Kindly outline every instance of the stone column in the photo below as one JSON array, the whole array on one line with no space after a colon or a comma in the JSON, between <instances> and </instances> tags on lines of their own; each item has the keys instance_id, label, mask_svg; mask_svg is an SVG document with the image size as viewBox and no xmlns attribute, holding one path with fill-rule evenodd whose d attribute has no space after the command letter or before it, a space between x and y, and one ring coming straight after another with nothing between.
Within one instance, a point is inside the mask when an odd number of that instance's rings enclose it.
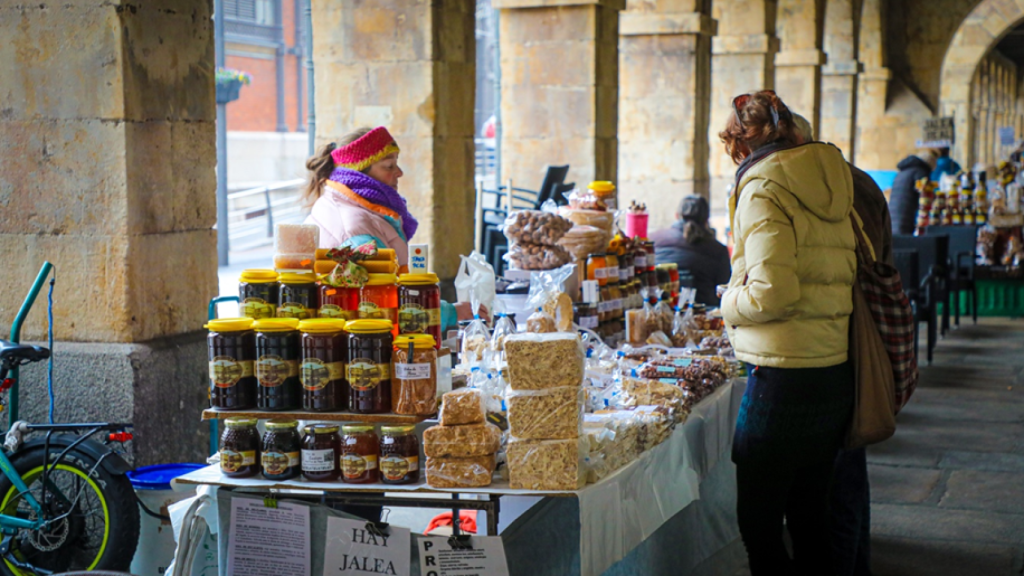
<instances>
[{"instance_id":1,"label":"stone column","mask_svg":"<svg viewBox=\"0 0 1024 576\"><path fill-rule=\"evenodd\" d=\"M856 120L857 134L854 153L857 166L866 169L892 169L902 158L895 160L888 150L880 151L867 143L884 141L886 128L884 124L888 84L893 75L888 68L879 67L877 68L868 68L858 76L858 99Z\"/></svg>"},{"instance_id":2,"label":"stone column","mask_svg":"<svg viewBox=\"0 0 1024 576\"><path fill-rule=\"evenodd\" d=\"M822 72L821 120L818 135L820 140L833 143L842 150L848 161L853 161L853 145L855 130L857 83L857 76L862 69L857 57L855 29L854 4L852 0L828 0L825 11L823 47L827 55L828 61Z\"/></svg>"},{"instance_id":3,"label":"stone column","mask_svg":"<svg viewBox=\"0 0 1024 576\"><path fill-rule=\"evenodd\" d=\"M47 259L56 265L54 304L56 418L61 421L131 421L135 422L134 463L195 461L205 455L207 437L198 415L207 402L205 322L207 302L217 294L217 263L215 231L215 156L214 46L210 1L177 0L141 5L117 1L91 4L3 4L0 16L0 170L0 252L6 255L4 290L0 290L0 331L4 337L41 263ZM44 422L47 399L44 364L22 370L21 417ZM24 341L46 339L46 295L43 291L22 333Z\"/></svg>"},{"instance_id":4,"label":"stone column","mask_svg":"<svg viewBox=\"0 0 1024 576\"><path fill-rule=\"evenodd\" d=\"M775 35L775 16L776 6L774 0L734 0L715 3L713 15L718 22L718 35L712 40L712 65L711 118L708 130L709 147L710 199L713 224L721 234L725 229L728 212L727 191L734 179L736 166L726 153L718 136L732 113L732 99L739 94L774 88L775 68L775 54L778 50L778 41Z\"/></svg>"},{"instance_id":5,"label":"stone column","mask_svg":"<svg viewBox=\"0 0 1024 576\"><path fill-rule=\"evenodd\" d=\"M625 8L625 0L493 0L493 6L499 9L501 68L502 178L513 178L516 186L535 190L542 181L546 165L569 164L569 180L583 186L593 180L617 180L618 68L619 12Z\"/></svg>"},{"instance_id":6,"label":"stone column","mask_svg":"<svg viewBox=\"0 0 1024 576\"><path fill-rule=\"evenodd\" d=\"M620 26L619 177L620 197L625 201L633 199L646 203L651 216L650 227L651 231L670 225L682 196L693 194L708 197L708 123L709 117L711 40L717 23L708 15L700 12L648 12L640 2L622 14Z\"/></svg>"},{"instance_id":7,"label":"stone column","mask_svg":"<svg viewBox=\"0 0 1024 576\"><path fill-rule=\"evenodd\" d=\"M461 0L430 2L331 0L313 0L313 54L316 90L317 146L336 140L358 127L386 125L401 148L400 165L405 173L398 190L408 199L410 210L421 223L413 242L431 243L433 269L443 280L455 277L460 256L473 250L474 177L475 25L474 3Z\"/></svg>"},{"instance_id":8,"label":"stone column","mask_svg":"<svg viewBox=\"0 0 1024 576\"><path fill-rule=\"evenodd\" d=\"M810 122L816 137L819 132L821 92L821 68L826 59L822 49L821 18L819 12L819 0L779 0L778 11L778 35L780 43L780 51L775 57L776 72L775 90L791 109L804 116Z\"/></svg>"}]
</instances>

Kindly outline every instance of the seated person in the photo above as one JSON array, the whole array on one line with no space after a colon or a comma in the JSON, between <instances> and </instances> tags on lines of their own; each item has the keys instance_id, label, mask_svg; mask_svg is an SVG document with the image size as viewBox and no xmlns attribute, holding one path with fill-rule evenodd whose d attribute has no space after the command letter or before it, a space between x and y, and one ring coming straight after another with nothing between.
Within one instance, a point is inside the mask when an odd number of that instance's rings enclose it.
<instances>
[{"instance_id":1,"label":"seated person","mask_svg":"<svg viewBox=\"0 0 1024 576\"><path fill-rule=\"evenodd\" d=\"M729 283L731 273L730 256L727 248L716 239L708 224L709 212L708 202L700 196L687 196L682 201L676 215L677 221L668 228L654 232L650 238L654 243L657 264L676 263L682 275L688 272L693 278L692 288L696 288L696 302L718 307L720 301L716 293L716 285Z\"/></svg>"}]
</instances>

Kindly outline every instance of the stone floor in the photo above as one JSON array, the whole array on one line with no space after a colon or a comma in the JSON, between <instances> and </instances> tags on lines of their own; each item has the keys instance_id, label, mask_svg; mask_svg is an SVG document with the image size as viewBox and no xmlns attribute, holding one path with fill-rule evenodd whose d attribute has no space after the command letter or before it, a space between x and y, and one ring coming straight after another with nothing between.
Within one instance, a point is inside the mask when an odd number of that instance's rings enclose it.
<instances>
[{"instance_id":1,"label":"stone floor","mask_svg":"<svg viewBox=\"0 0 1024 576\"><path fill-rule=\"evenodd\" d=\"M920 384L908 407L900 414L895 437L870 449L868 458L872 495L872 562L874 576L1007 576L1024 574L1024 320L982 319L976 327L968 322L939 341L932 366L922 366Z\"/></svg>"}]
</instances>

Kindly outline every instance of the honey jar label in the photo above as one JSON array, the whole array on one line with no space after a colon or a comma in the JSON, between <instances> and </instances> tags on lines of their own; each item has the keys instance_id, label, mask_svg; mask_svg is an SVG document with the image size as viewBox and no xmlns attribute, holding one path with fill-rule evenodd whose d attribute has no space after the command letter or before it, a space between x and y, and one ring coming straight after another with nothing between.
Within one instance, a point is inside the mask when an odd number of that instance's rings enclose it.
<instances>
[{"instance_id":1,"label":"honey jar label","mask_svg":"<svg viewBox=\"0 0 1024 576\"><path fill-rule=\"evenodd\" d=\"M398 481L403 479L407 474L418 470L418 456L410 457L404 457L396 455L391 455L382 458L380 462L381 472L385 479L392 481Z\"/></svg>"},{"instance_id":2,"label":"honey jar label","mask_svg":"<svg viewBox=\"0 0 1024 576\"><path fill-rule=\"evenodd\" d=\"M388 381L391 377L389 364L378 364L367 358L356 358L349 363L346 370L347 380L352 388L361 391L365 391L374 389L383 381Z\"/></svg>"},{"instance_id":3,"label":"honey jar label","mask_svg":"<svg viewBox=\"0 0 1024 576\"><path fill-rule=\"evenodd\" d=\"M359 303L358 310L359 317L363 319L384 319L383 311L377 304L369 301L363 301Z\"/></svg>"},{"instance_id":4,"label":"honey jar label","mask_svg":"<svg viewBox=\"0 0 1024 576\"><path fill-rule=\"evenodd\" d=\"M251 318L256 319L273 318L276 314L276 306L267 302L263 299L259 298L247 298L242 301L241 306L242 315Z\"/></svg>"},{"instance_id":5,"label":"honey jar label","mask_svg":"<svg viewBox=\"0 0 1024 576\"><path fill-rule=\"evenodd\" d=\"M266 452L261 455L262 466L265 473L269 475L277 475L284 474L288 469L299 465L300 460L300 456L299 452L290 452L286 453L276 452Z\"/></svg>"},{"instance_id":6,"label":"honey jar label","mask_svg":"<svg viewBox=\"0 0 1024 576\"><path fill-rule=\"evenodd\" d=\"M358 319L358 312L354 310L346 310L335 304L323 304L318 310L318 317L325 318L332 318L349 320Z\"/></svg>"},{"instance_id":7,"label":"honey jar label","mask_svg":"<svg viewBox=\"0 0 1024 576\"><path fill-rule=\"evenodd\" d=\"M266 387L275 387L281 385L287 378L299 376L299 368L298 361L294 360L284 360L280 356L270 355L259 357L256 363L256 375L260 385Z\"/></svg>"},{"instance_id":8,"label":"honey jar label","mask_svg":"<svg viewBox=\"0 0 1024 576\"><path fill-rule=\"evenodd\" d=\"M301 303L289 302L281 304L277 309L276 316L280 318L284 318L309 319L313 317L311 310Z\"/></svg>"},{"instance_id":9,"label":"honey jar label","mask_svg":"<svg viewBox=\"0 0 1024 576\"><path fill-rule=\"evenodd\" d=\"M338 381L344 379L345 369L345 364L341 362L326 363L320 359L310 358L303 361L300 372L300 376L303 387L308 390L318 390L322 389L331 381Z\"/></svg>"},{"instance_id":10,"label":"honey jar label","mask_svg":"<svg viewBox=\"0 0 1024 576\"><path fill-rule=\"evenodd\" d=\"M335 453L333 449L324 449L320 450L301 450L301 469L305 472L330 472L334 469L335 463Z\"/></svg>"},{"instance_id":11,"label":"honey jar label","mask_svg":"<svg viewBox=\"0 0 1024 576\"><path fill-rule=\"evenodd\" d=\"M209 362L209 377L216 387L221 388L229 388L234 386L240 379L253 376L254 372L253 361L249 360L245 361L237 361L233 357L225 356L218 356Z\"/></svg>"},{"instance_id":12,"label":"honey jar label","mask_svg":"<svg viewBox=\"0 0 1024 576\"><path fill-rule=\"evenodd\" d=\"M240 452L222 449L220 452L220 466L223 472L230 473L236 472L243 467L256 464L256 451L242 451Z\"/></svg>"},{"instance_id":13,"label":"honey jar label","mask_svg":"<svg viewBox=\"0 0 1024 576\"><path fill-rule=\"evenodd\" d=\"M341 457L341 463L342 473L344 477L352 479L358 478L368 471L377 469L377 455L369 455L363 456L356 454L346 454Z\"/></svg>"},{"instance_id":14,"label":"honey jar label","mask_svg":"<svg viewBox=\"0 0 1024 576\"><path fill-rule=\"evenodd\" d=\"M425 332L428 327L436 326L440 326L440 308L423 309L420 305L410 303L402 306L398 312L398 322L401 334L413 334Z\"/></svg>"},{"instance_id":15,"label":"honey jar label","mask_svg":"<svg viewBox=\"0 0 1024 576\"><path fill-rule=\"evenodd\" d=\"M401 380L414 380L429 379L431 376L431 363L395 363L395 378Z\"/></svg>"}]
</instances>

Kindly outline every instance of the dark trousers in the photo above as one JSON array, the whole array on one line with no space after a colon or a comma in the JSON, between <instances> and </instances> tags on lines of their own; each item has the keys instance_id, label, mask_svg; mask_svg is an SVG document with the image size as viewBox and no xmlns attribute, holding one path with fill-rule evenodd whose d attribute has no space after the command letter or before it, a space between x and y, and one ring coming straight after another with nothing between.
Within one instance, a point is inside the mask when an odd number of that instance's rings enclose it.
<instances>
[{"instance_id":1,"label":"dark trousers","mask_svg":"<svg viewBox=\"0 0 1024 576\"><path fill-rule=\"evenodd\" d=\"M833 550L837 576L870 576L870 497L865 448L840 452L835 463L833 485L830 502L831 510Z\"/></svg>"}]
</instances>

